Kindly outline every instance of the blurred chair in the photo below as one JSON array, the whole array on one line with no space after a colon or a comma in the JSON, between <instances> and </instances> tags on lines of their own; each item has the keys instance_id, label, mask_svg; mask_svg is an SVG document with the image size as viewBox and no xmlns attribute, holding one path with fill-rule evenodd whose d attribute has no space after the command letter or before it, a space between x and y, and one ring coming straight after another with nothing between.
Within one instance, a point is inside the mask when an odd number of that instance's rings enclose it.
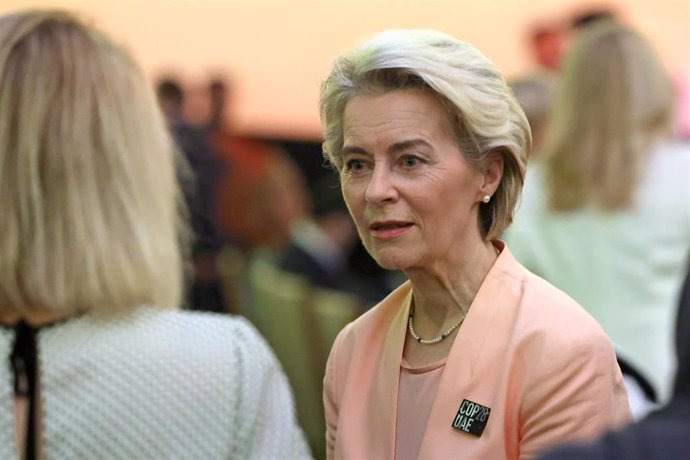
<instances>
[{"instance_id":1,"label":"blurred chair","mask_svg":"<svg viewBox=\"0 0 690 460\"><path fill-rule=\"evenodd\" d=\"M220 252L217 259L217 268L226 304L226 310L230 313L244 316L255 323L251 306L248 284L248 266L247 257L244 251L239 248L230 245L226 245Z\"/></svg>"},{"instance_id":2,"label":"blurred chair","mask_svg":"<svg viewBox=\"0 0 690 460\"><path fill-rule=\"evenodd\" d=\"M277 355L294 390L298 419L306 435L316 459L325 457L325 427L322 396L322 383L328 354L337 334L346 324L355 319L361 308L355 296L327 289L314 287L302 276L280 270L272 253L257 251L252 253L247 272L248 289L251 306L250 317Z\"/></svg>"},{"instance_id":3,"label":"blurred chair","mask_svg":"<svg viewBox=\"0 0 690 460\"><path fill-rule=\"evenodd\" d=\"M308 319L312 325L318 339L318 346L313 350L319 354L315 357L320 374L320 380L322 381L329 352L339 332L349 323L355 320L362 311L361 302L358 297L352 294L329 289L310 286L308 305Z\"/></svg>"}]
</instances>

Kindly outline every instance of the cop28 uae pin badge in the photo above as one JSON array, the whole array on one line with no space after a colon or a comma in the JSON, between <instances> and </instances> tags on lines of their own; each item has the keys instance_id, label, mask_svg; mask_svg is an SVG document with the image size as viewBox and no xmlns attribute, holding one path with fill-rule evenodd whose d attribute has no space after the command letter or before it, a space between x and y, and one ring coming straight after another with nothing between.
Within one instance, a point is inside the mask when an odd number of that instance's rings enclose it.
<instances>
[{"instance_id":1,"label":"cop28 uae pin badge","mask_svg":"<svg viewBox=\"0 0 690 460\"><path fill-rule=\"evenodd\" d=\"M468 400L464 398L453 421L452 426L453 428L477 437L481 436L486 426L491 410L490 408Z\"/></svg>"}]
</instances>

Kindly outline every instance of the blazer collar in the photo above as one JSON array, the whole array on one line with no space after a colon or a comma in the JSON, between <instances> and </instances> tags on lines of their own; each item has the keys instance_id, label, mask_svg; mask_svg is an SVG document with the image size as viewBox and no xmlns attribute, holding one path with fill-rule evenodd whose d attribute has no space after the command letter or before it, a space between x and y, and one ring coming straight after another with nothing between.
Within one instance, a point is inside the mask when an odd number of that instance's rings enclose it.
<instances>
[{"instance_id":1,"label":"blazer collar","mask_svg":"<svg viewBox=\"0 0 690 460\"><path fill-rule=\"evenodd\" d=\"M450 452L442 452L437 449L451 446L460 447L462 442L479 444L488 438L493 425L487 422L483 436L478 438L453 428L452 423L464 399L492 409L498 388L492 383L495 379L495 360L502 356L509 342L517 311L513 306L516 295L506 277L514 272L518 264L502 242L495 242L500 244L501 253L480 287L450 351L440 382L420 450L419 458L439 458L450 454ZM454 443L441 441L453 437Z\"/></svg>"},{"instance_id":2,"label":"blazer collar","mask_svg":"<svg viewBox=\"0 0 690 460\"><path fill-rule=\"evenodd\" d=\"M434 457L435 447L446 443L437 442L439 437L444 438L451 436L472 439L471 436L453 429L452 422L463 399L467 399L490 408L497 389L483 378L492 366L492 359L499 355L509 339L509 330L514 322L515 311L506 307L514 297L505 278L519 266L503 242L497 241L493 243L502 253L489 271L471 305L470 309L450 351L437 393L420 451L420 458ZM370 439L369 447L376 458L389 458L394 455L400 370L412 296L411 284L408 280L390 300L398 304L393 311L390 304L385 307L392 315L381 347L382 359L373 379L368 407L369 419L375 424L377 439Z\"/></svg>"}]
</instances>

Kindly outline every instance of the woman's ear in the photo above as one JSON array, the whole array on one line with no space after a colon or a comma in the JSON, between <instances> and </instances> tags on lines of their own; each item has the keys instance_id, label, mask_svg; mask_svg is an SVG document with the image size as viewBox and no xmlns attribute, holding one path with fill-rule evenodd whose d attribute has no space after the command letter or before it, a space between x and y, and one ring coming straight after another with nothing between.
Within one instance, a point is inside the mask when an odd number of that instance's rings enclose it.
<instances>
[{"instance_id":1,"label":"woman's ear","mask_svg":"<svg viewBox=\"0 0 690 460\"><path fill-rule=\"evenodd\" d=\"M493 150L488 154L483 166L483 182L481 190L483 195L493 196L500 184L503 175L504 165L504 159L502 153L496 150Z\"/></svg>"}]
</instances>

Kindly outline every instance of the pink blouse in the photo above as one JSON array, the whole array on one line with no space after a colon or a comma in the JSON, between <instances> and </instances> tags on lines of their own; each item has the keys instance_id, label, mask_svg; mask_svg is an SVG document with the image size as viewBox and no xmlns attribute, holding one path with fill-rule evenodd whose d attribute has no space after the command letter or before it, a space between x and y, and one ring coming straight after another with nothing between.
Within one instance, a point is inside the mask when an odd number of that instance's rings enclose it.
<instances>
[{"instance_id":1,"label":"pink blouse","mask_svg":"<svg viewBox=\"0 0 690 460\"><path fill-rule=\"evenodd\" d=\"M417 459L428 421L447 358L419 368L412 368L403 357L401 364L398 398L398 406L396 426L395 460Z\"/></svg>"}]
</instances>

